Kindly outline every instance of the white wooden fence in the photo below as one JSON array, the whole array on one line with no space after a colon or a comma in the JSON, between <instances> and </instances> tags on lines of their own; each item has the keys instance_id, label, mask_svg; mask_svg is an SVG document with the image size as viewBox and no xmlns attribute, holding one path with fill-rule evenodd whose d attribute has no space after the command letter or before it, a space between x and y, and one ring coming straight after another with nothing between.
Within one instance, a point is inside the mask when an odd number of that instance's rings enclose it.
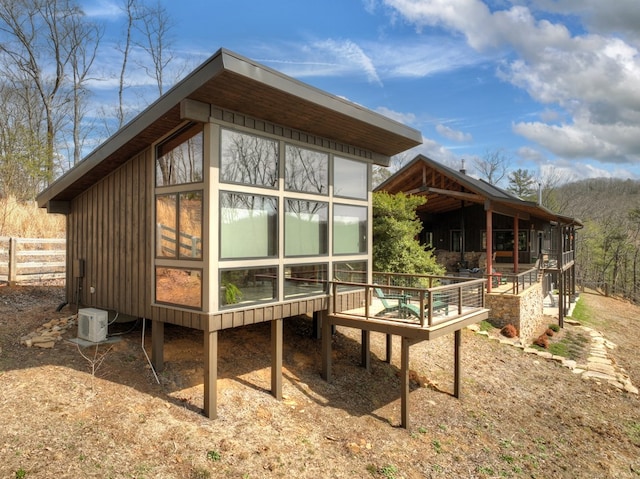
<instances>
[{"instance_id":1,"label":"white wooden fence","mask_svg":"<svg viewBox=\"0 0 640 479\"><path fill-rule=\"evenodd\" d=\"M20 238L0 237L0 282L4 281L13 284L65 278L66 258L66 239Z\"/></svg>"}]
</instances>

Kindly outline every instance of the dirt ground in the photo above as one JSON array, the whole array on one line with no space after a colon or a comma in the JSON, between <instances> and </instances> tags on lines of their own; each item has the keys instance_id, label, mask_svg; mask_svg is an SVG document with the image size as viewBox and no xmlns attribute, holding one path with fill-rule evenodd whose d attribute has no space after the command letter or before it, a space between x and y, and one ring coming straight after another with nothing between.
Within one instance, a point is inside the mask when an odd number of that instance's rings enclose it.
<instances>
[{"instance_id":1,"label":"dirt ground","mask_svg":"<svg viewBox=\"0 0 640 479\"><path fill-rule=\"evenodd\" d=\"M0 478L290 478L479 478L498 477L535 478L628 478L640 476L640 398L594 380L586 380L555 363L464 330L462 350L463 378L461 399L452 398L453 364L453 337L411 346L411 365L415 380L410 396L410 429L400 429L399 341L396 337L392 364L384 363L383 335L372 334L372 370L360 368L359 331L339 327L333 338L334 380L329 384L320 378L320 342L311 338L311 322L303 317L284 321L283 401L277 401L269 394L270 380L269 324L224 331L219 336L218 420L209 420L202 415L203 375L202 334L191 330L166 326L165 366L158 385L142 351L142 324L114 324L109 332L124 332L109 351L105 346L84 348L85 359L75 344L61 340L51 349L26 348L19 338L51 319L70 316L68 307L58 313L54 310L64 300L61 287L0 287ZM590 325L618 346L609 353L627 372L636 386L640 384L640 357L637 353L640 309L627 303L589 293L581 297L596 318ZM146 329L144 343L150 355L150 333ZM74 328L64 338L76 337Z\"/></svg>"}]
</instances>

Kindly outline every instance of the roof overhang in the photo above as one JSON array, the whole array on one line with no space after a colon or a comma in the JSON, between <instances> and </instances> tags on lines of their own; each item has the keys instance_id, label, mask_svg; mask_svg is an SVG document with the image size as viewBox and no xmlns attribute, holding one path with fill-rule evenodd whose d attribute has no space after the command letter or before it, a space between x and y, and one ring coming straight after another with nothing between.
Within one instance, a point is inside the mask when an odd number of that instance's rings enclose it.
<instances>
[{"instance_id":1,"label":"roof overhang","mask_svg":"<svg viewBox=\"0 0 640 479\"><path fill-rule=\"evenodd\" d=\"M102 144L81 162L58 179L37 198L41 208L52 201L62 202L69 201L96 182L181 124L185 120L181 104L186 100L192 100L229 110L295 130L368 151L373 162L387 167L390 157L420 144L422 140L420 132L356 104L313 87L222 48L185 78Z\"/></svg>"},{"instance_id":2,"label":"roof overhang","mask_svg":"<svg viewBox=\"0 0 640 479\"><path fill-rule=\"evenodd\" d=\"M402 192L426 197L428 202L417 209L430 214L441 214L458 210L464 205L476 204L483 205L485 210L489 210L501 215L515 217L525 220L536 218L549 222L554 221L567 225L582 226L579 220L557 214L546 208L534 202L522 200L510 193L481 180L477 180L462 172L457 171L419 154L416 158L377 187L375 191L386 191L390 193Z\"/></svg>"}]
</instances>

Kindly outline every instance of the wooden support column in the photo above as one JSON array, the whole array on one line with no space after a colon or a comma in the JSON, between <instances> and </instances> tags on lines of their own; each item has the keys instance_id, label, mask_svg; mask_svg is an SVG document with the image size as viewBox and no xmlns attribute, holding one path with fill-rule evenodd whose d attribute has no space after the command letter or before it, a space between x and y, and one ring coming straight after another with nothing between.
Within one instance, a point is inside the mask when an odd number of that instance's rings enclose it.
<instances>
[{"instance_id":1,"label":"wooden support column","mask_svg":"<svg viewBox=\"0 0 640 479\"><path fill-rule=\"evenodd\" d=\"M313 313L312 326L312 331L311 335L313 339L321 339L322 336L321 331L321 319L320 312L318 311L314 311Z\"/></svg>"},{"instance_id":2,"label":"wooden support column","mask_svg":"<svg viewBox=\"0 0 640 479\"><path fill-rule=\"evenodd\" d=\"M206 417L213 419L217 418L217 372L218 350L218 331L209 332L204 330L204 413Z\"/></svg>"},{"instance_id":3,"label":"wooden support column","mask_svg":"<svg viewBox=\"0 0 640 479\"><path fill-rule=\"evenodd\" d=\"M493 244L492 237L493 233L492 220L492 215L493 213L490 205L486 205L486 240L487 274L491 275L493 271ZM489 275L489 279L487 283L487 292L491 293L492 289L493 277Z\"/></svg>"},{"instance_id":4,"label":"wooden support column","mask_svg":"<svg viewBox=\"0 0 640 479\"><path fill-rule=\"evenodd\" d=\"M164 322L153 320L151 326L151 334L152 338L151 351L151 362L156 372L162 371L164 367L163 347L164 343Z\"/></svg>"},{"instance_id":5,"label":"wooden support column","mask_svg":"<svg viewBox=\"0 0 640 479\"><path fill-rule=\"evenodd\" d=\"M322 344L321 348L322 352L322 370L321 374L324 379L329 382L332 380L332 350L331 343L332 339L331 330L331 326L327 310L321 312L322 330Z\"/></svg>"},{"instance_id":6,"label":"wooden support column","mask_svg":"<svg viewBox=\"0 0 640 479\"><path fill-rule=\"evenodd\" d=\"M272 359L271 374L271 391L273 396L278 400L282 400L282 371L283 349L283 319L271 320L271 355Z\"/></svg>"},{"instance_id":7,"label":"wooden support column","mask_svg":"<svg viewBox=\"0 0 640 479\"><path fill-rule=\"evenodd\" d=\"M361 365L369 372L371 365L370 342L370 331L366 330L361 330Z\"/></svg>"},{"instance_id":8,"label":"wooden support column","mask_svg":"<svg viewBox=\"0 0 640 479\"><path fill-rule=\"evenodd\" d=\"M410 383L409 376L409 352L410 342L409 338L402 337L401 344L401 369L400 373L401 393L401 427L408 429L409 427L409 387Z\"/></svg>"},{"instance_id":9,"label":"wooden support column","mask_svg":"<svg viewBox=\"0 0 640 479\"><path fill-rule=\"evenodd\" d=\"M456 330L454 333L454 397L461 398L461 377L462 373L461 368L461 330Z\"/></svg>"},{"instance_id":10,"label":"wooden support column","mask_svg":"<svg viewBox=\"0 0 640 479\"><path fill-rule=\"evenodd\" d=\"M392 359L392 351L393 339L393 335L387 333L386 338L386 355L385 362L386 362L390 364Z\"/></svg>"},{"instance_id":11,"label":"wooden support column","mask_svg":"<svg viewBox=\"0 0 640 479\"><path fill-rule=\"evenodd\" d=\"M514 218L514 228L513 226L514 234L513 262L514 268L513 273L517 274L519 269L519 217L517 213Z\"/></svg>"}]
</instances>

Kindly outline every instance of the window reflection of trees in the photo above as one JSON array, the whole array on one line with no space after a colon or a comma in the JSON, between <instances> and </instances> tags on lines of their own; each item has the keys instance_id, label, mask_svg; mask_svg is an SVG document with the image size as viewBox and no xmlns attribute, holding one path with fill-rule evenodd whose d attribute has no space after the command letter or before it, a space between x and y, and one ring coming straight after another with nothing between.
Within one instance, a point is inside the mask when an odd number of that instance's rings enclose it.
<instances>
[{"instance_id":1,"label":"window reflection of trees","mask_svg":"<svg viewBox=\"0 0 640 479\"><path fill-rule=\"evenodd\" d=\"M278 142L255 136L227 130L221 130L221 153L220 180L224 182L248 184L270 187L277 187L278 175Z\"/></svg>"},{"instance_id":2,"label":"window reflection of trees","mask_svg":"<svg viewBox=\"0 0 640 479\"><path fill-rule=\"evenodd\" d=\"M326 154L306 149L291 145L287 145L285 150L286 154L285 167L285 188L289 190L322 194L327 194L328 190L328 155Z\"/></svg>"},{"instance_id":3,"label":"window reflection of trees","mask_svg":"<svg viewBox=\"0 0 640 479\"><path fill-rule=\"evenodd\" d=\"M199 182L203 181L203 134L201 124L184 129L180 131L158 146L157 150L156 173L156 182L158 186L163 186Z\"/></svg>"}]
</instances>

